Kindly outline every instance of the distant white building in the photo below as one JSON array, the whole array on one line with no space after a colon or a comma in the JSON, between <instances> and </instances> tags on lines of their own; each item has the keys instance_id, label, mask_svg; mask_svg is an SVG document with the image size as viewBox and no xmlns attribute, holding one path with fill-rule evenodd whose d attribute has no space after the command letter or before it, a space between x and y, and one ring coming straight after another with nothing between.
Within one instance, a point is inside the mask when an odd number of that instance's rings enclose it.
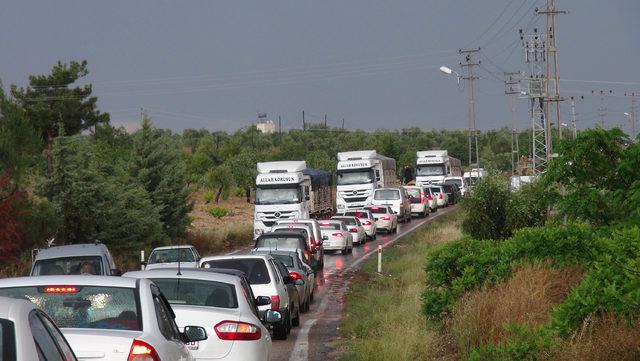
<instances>
[{"instance_id":1,"label":"distant white building","mask_svg":"<svg viewBox=\"0 0 640 361\"><path fill-rule=\"evenodd\" d=\"M273 121L269 120L264 120L266 121L260 121L256 124L256 128L261 132L265 134L272 134L276 132L276 127Z\"/></svg>"}]
</instances>

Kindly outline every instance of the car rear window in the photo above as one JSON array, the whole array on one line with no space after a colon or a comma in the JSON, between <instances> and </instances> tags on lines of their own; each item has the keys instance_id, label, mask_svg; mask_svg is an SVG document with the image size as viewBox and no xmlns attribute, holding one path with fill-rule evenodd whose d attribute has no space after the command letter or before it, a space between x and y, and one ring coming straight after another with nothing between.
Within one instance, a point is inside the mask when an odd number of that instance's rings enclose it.
<instances>
[{"instance_id":1,"label":"car rear window","mask_svg":"<svg viewBox=\"0 0 640 361\"><path fill-rule=\"evenodd\" d=\"M238 308L238 303L235 289L235 285L221 282L202 280L175 278L155 279L154 277L153 282L158 286L169 302L170 304L183 305L205 306L225 308Z\"/></svg>"},{"instance_id":2,"label":"car rear window","mask_svg":"<svg viewBox=\"0 0 640 361\"><path fill-rule=\"evenodd\" d=\"M280 261L287 267L294 267L294 260L292 256L280 254L271 254L273 255L271 256Z\"/></svg>"},{"instance_id":3,"label":"car rear window","mask_svg":"<svg viewBox=\"0 0 640 361\"><path fill-rule=\"evenodd\" d=\"M160 263L192 262L196 262L195 257L191 249L183 248L177 248L175 249L170 249L154 250L149 258L149 264Z\"/></svg>"},{"instance_id":4,"label":"car rear window","mask_svg":"<svg viewBox=\"0 0 640 361\"><path fill-rule=\"evenodd\" d=\"M127 288L99 286L65 285L55 284L56 285L4 288L0 289L0 296L29 300L48 314L58 327L65 328L100 329L132 330L142 331L141 316L137 294L133 288Z\"/></svg>"},{"instance_id":5,"label":"car rear window","mask_svg":"<svg viewBox=\"0 0 640 361\"><path fill-rule=\"evenodd\" d=\"M15 328L14 324L12 321L5 319L0 319L0 361L16 361Z\"/></svg>"},{"instance_id":6,"label":"car rear window","mask_svg":"<svg viewBox=\"0 0 640 361\"><path fill-rule=\"evenodd\" d=\"M460 187L462 186L462 181L458 179L447 179L446 181L451 183L455 183L456 184Z\"/></svg>"},{"instance_id":7,"label":"car rear window","mask_svg":"<svg viewBox=\"0 0 640 361\"><path fill-rule=\"evenodd\" d=\"M435 193L440 193L441 191L442 190L438 187L433 187L432 186L431 191Z\"/></svg>"},{"instance_id":8,"label":"car rear window","mask_svg":"<svg viewBox=\"0 0 640 361\"><path fill-rule=\"evenodd\" d=\"M264 259L260 258L244 258L240 259L223 259L206 261L201 265L205 268L223 268L240 270L246 274L250 284L267 284L271 282L270 278Z\"/></svg>"},{"instance_id":9,"label":"car rear window","mask_svg":"<svg viewBox=\"0 0 640 361\"><path fill-rule=\"evenodd\" d=\"M374 195L374 199L377 200L399 200L400 198L400 194L399 190L376 190Z\"/></svg>"},{"instance_id":10,"label":"car rear window","mask_svg":"<svg viewBox=\"0 0 640 361\"><path fill-rule=\"evenodd\" d=\"M358 218L363 218L367 219L370 217L368 213L366 212L350 211L352 212L346 212L345 215L350 216L352 216Z\"/></svg>"},{"instance_id":11,"label":"car rear window","mask_svg":"<svg viewBox=\"0 0 640 361\"><path fill-rule=\"evenodd\" d=\"M388 211L386 207L372 207L371 209L372 213L377 214L384 214L388 213Z\"/></svg>"},{"instance_id":12,"label":"car rear window","mask_svg":"<svg viewBox=\"0 0 640 361\"><path fill-rule=\"evenodd\" d=\"M304 249L304 241L299 238L295 237L271 237L267 236L259 238L256 242L255 247L256 248L281 249Z\"/></svg>"},{"instance_id":13,"label":"car rear window","mask_svg":"<svg viewBox=\"0 0 640 361\"><path fill-rule=\"evenodd\" d=\"M420 198L420 193L421 195L420 189L414 188L407 188L406 190L408 194L412 197L416 198Z\"/></svg>"},{"instance_id":14,"label":"car rear window","mask_svg":"<svg viewBox=\"0 0 640 361\"><path fill-rule=\"evenodd\" d=\"M309 233L306 228L299 228L287 226L283 226L279 227L274 227L272 231L285 231L296 232L302 234L305 238L309 238Z\"/></svg>"},{"instance_id":15,"label":"car rear window","mask_svg":"<svg viewBox=\"0 0 640 361\"><path fill-rule=\"evenodd\" d=\"M347 217L343 218L334 218L342 221L347 225L356 225L356 220L354 218L350 218Z\"/></svg>"},{"instance_id":16,"label":"car rear window","mask_svg":"<svg viewBox=\"0 0 640 361\"><path fill-rule=\"evenodd\" d=\"M45 275L74 275L85 274L102 275L102 260L100 256L75 256L73 257L68 257L45 259L39 260L35 262L32 274L32 276Z\"/></svg>"},{"instance_id":17,"label":"car rear window","mask_svg":"<svg viewBox=\"0 0 640 361\"><path fill-rule=\"evenodd\" d=\"M330 224L326 224L326 225L321 224L320 226L321 230L340 230L340 224L334 223Z\"/></svg>"}]
</instances>

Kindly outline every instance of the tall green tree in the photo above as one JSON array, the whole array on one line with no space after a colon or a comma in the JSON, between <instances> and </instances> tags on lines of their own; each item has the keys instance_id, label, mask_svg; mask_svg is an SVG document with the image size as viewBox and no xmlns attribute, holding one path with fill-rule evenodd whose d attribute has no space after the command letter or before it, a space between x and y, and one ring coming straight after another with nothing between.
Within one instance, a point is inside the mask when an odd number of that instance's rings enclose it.
<instances>
[{"instance_id":1,"label":"tall green tree","mask_svg":"<svg viewBox=\"0 0 640 361\"><path fill-rule=\"evenodd\" d=\"M58 62L53 68L49 75L33 75L29 77L29 86L24 88L13 85L10 92L25 112L28 120L35 130L39 133L46 144L48 152L48 174L51 175L53 168L53 160L51 152L54 138L58 135L59 129L58 124L62 124L67 134L72 135L77 134L98 124L110 122L108 113L101 113L97 108L97 98L92 95L92 85L72 86L75 82L88 75L87 60L79 62L72 61L68 64Z\"/></svg>"},{"instance_id":2,"label":"tall green tree","mask_svg":"<svg viewBox=\"0 0 640 361\"><path fill-rule=\"evenodd\" d=\"M176 141L167 134L153 127L150 119L146 115L142 122L141 129L134 134L133 157L130 172L131 176L138 181L149 194L154 205L159 211L164 233L171 239L177 239L183 234L190 222L188 215L194 204L189 200L190 190L187 184L186 166L181 156L179 146Z\"/></svg>"}]
</instances>

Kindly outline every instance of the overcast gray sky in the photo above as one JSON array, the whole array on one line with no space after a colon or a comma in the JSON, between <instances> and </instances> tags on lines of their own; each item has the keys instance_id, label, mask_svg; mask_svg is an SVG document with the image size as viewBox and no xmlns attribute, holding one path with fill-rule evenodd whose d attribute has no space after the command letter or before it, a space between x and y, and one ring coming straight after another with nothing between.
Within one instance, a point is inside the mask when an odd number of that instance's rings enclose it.
<instances>
[{"instance_id":1,"label":"overcast gray sky","mask_svg":"<svg viewBox=\"0 0 640 361\"><path fill-rule=\"evenodd\" d=\"M511 125L508 101L503 92L502 71L526 70L517 28L545 28L541 18L536 20L532 9L544 6L544 0L321 0L167 0L51 1L3 0L0 12L0 76L5 86L26 84L28 74L47 73L55 62L87 59L91 73L87 80L93 84L101 110L111 112L113 124L131 126L139 121L140 107L144 107L156 125L178 131L187 128L234 130L256 121L256 112L265 112L274 119L281 114L284 128L301 127L301 111L305 110L311 121L319 121L328 113L330 125L338 126L344 117L348 128L368 129L409 127L461 129L467 126L466 92L459 92L454 79L438 72L439 65L447 65L459 71L457 48L481 46L479 77L478 125L481 130ZM565 95L586 93L586 99L576 102L580 128L591 126L599 119L598 107L607 107L607 124L624 124L631 100L622 96L625 91L640 91L640 0L558 0L558 7L571 13L559 16L557 28L561 90ZM517 128L528 127L526 100L519 100ZM604 100L590 95L592 90L614 90L614 96ZM570 119L568 102L561 106L566 121Z\"/></svg>"}]
</instances>

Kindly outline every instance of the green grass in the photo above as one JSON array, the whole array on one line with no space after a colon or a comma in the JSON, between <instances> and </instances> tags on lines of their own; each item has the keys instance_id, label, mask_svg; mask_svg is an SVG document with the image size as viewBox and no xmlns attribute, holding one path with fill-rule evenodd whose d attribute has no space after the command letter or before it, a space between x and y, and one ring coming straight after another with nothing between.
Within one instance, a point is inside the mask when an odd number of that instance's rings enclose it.
<instances>
[{"instance_id":1,"label":"green grass","mask_svg":"<svg viewBox=\"0 0 640 361\"><path fill-rule=\"evenodd\" d=\"M362 271L355 274L346 298L347 305L341 328L341 335L345 340L343 344L345 351L342 357L342 361L379 360L383 361L406 360L447 360L454 359L452 342L445 337L440 325L428 322L421 312L421 295L424 289L424 267L426 255L439 245L461 237L461 233L456 212L452 212L410 235L383 253L382 276L376 273L377 261L375 257L364 264Z\"/></svg>"}]
</instances>

